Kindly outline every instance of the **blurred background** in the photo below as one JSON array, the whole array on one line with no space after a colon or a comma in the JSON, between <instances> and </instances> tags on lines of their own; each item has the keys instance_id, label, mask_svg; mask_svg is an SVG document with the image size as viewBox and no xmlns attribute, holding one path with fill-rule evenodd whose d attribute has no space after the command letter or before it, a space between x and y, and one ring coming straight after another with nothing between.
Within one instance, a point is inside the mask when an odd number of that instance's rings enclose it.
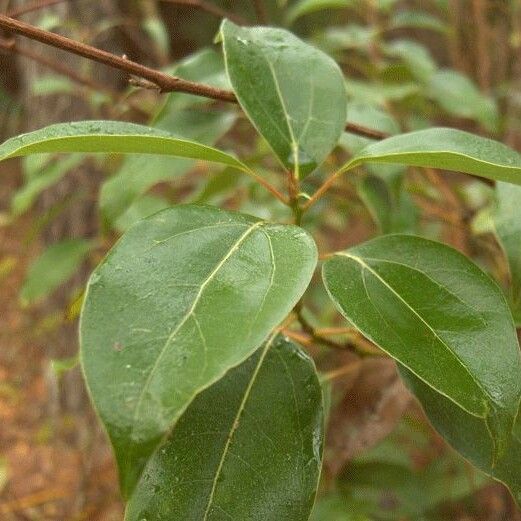
<instances>
[{"instance_id":1,"label":"blurred background","mask_svg":"<svg viewBox=\"0 0 521 521\"><path fill-rule=\"evenodd\" d=\"M123 513L111 451L89 403L78 365L77 322L87 275L124 230L139 219L180 201L213 204L270 219L289 220L288 210L250 180L233 171L188 160L149 156L38 156L0 164L0 520L121 520ZM452 126L497 139L521 151L521 1L515 0L232 0L228 1L176 0L0 0L0 12L153 67L196 81L227 88L220 50L213 42L222 16L244 25L267 24L286 27L334 57L344 71L349 98L348 120L390 134L434 126ZM398 379L392 363L380 360L357 362L346 353L317 345L297 330L294 335L310 350L321 370L330 408L322 485L312 521L387 520L521 520L506 489L474 470L436 435ZM236 107L183 94L163 95L154 90L131 85L123 73L0 31L0 139L57 122L88 119L118 119L148 124L236 152L277 186L284 182L267 146ZM405 231L444 241L467 255L505 286L510 281L507 265L493 232L490 216L496 207L494 187L484 180L438 171L377 164L345 177L310 211L304 224L313 234L322 252L343 248L382 233ZM345 133L332 158L304 182L304 190L313 191L334 167L368 143L369 139ZM319 328L347 325L334 311L317 279L309 292L310 321ZM350 340L348 330L337 341ZM519 320L521 305L512 307Z\"/></svg>"}]
</instances>

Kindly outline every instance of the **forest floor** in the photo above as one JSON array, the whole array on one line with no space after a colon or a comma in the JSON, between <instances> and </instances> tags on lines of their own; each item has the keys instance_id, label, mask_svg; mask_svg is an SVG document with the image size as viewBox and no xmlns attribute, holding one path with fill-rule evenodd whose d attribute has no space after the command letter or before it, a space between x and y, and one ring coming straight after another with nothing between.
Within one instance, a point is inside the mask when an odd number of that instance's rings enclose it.
<instances>
[{"instance_id":1,"label":"forest floor","mask_svg":"<svg viewBox=\"0 0 521 521\"><path fill-rule=\"evenodd\" d=\"M61 382L51 368L50 348L60 329L55 327L56 314L35 310L23 310L20 306L18 296L28 262L38 250L37 241L28 241L35 221L28 216L17 221L16 225L0 226L0 520L5 521L25 520L80 521L121 521L123 514L117 488L117 479L111 452L86 399L81 399L79 405L71 410L63 405ZM5 167L1 170L0 207L2 211L8 208L8 194L13 192L19 176ZM74 381L81 386L81 378L77 373Z\"/></svg>"}]
</instances>

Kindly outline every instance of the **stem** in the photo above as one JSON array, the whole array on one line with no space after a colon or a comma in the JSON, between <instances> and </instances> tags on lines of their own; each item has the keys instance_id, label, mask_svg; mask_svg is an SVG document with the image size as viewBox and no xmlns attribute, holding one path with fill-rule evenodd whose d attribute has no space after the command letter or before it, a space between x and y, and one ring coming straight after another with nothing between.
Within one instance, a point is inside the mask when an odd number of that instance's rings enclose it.
<instances>
[{"instance_id":1,"label":"stem","mask_svg":"<svg viewBox=\"0 0 521 521\"><path fill-rule=\"evenodd\" d=\"M26 23L12 19L0 13L0 27L40 42L92 60L147 80L157 85L161 92L178 91L227 102L236 102L236 98L233 92L220 89L210 86L189 81L176 77L167 74L105 51L51 32L43 30Z\"/></svg>"},{"instance_id":2,"label":"stem","mask_svg":"<svg viewBox=\"0 0 521 521\"><path fill-rule=\"evenodd\" d=\"M272 185L261 176L253 171L248 169L242 171L254 179L268 190L273 195L286 206L290 206L290 200Z\"/></svg>"},{"instance_id":3,"label":"stem","mask_svg":"<svg viewBox=\"0 0 521 521\"><path fill-rule=\"evenodd\" d=\"M293 214L295 224L300 226L302 220L303 212L299 202L300 182L298 176L298 172L294 172L287 170L288 192L288 205L291 209Z\"/></svg>"},{"instance_id":4,"label":"stem","mask_svg":"<svg viewBox=\"0 0 521 521\"><path fill-rule=\"evenodd\" d=\"M70 79L77 84L97 92L103 93L111 98L115 103L119 103L124 95L103 85L88 77L81 75L73 69L60 62L52 60L48 57L35 52L27 48L18 46L14 40L6 40L0 37L0 49L27 58L48 68L53 71ZM132 102L132 100L126 100L127 105L137 112L149 118L149 114L137 103Z\"/></svg>"},{"instance_id":5,"label":"stem","mask_svg":"<svg viewBox=\"0 0 521 521\"><path fill-rule=\"evenodd\" d=\"M392 135L381 131L369 128L358 124L352 123L346 123L345 127L345 131L364 137L371 139L380 140L386 139Z\"/></svg>"},{"instance_id":6,"label":"stem","mask_svg":"<svg viewBox=\"0 0 521 521\"><path fill-rule=\"evenodd\" d=\"M375 356L379 354L371 352L373 349L364 349L362 346L365 342L360 342L361 345L350 340L344 343L334 341L318 333L318 332L306 319L303 314L303 302L301 299L294 308L294 312L303 331L314 341L327 347L343 350L349 350L360 357Z\"/></svg>"},{"instance_id":7,"label":"stem","mask_svg":"<svg viewBox=\"0 0 521 521\"><path fill-rule=\"evenodd\" d=\"M320 378L321 382L328 382L340 377L345 376L349 374L354 372L360 368L361 364L361 360L355 360L355 361L343 366L325 373L321 374Z\"/></svg>"},{"instance_id":8,"label":"stem","mask_svg":"<svg viewBox=\"0 0 521 521\"><path fill-rule=\"evenodd\" d=\"M334 173L328 178L326 180L313 195L310 199L309 198L303 206L303 210L307 211L312 205L316 203L319 198L326 192L327 192L339 176L344 171L339 170Z\"/></svg>"},{"instance_id":9,"label":"stem","mask_svg":"<svg viewBox=\"0 0 521 521\"><path fill-rule=\"evenodd\" d=\"M213 87L208 85L185 80L167 74L86 44L78 42L63 36L37 28L31 25L0 14L0 27L45 44L97 62L145 80L153 84L162 92L183 92L224 102L237 103L237 99L234 92ZM351 123L347 123L345 127L346 131L365 137L376 139L385 139L387 134L364 126Z\"/></svg>"}]
</instances>

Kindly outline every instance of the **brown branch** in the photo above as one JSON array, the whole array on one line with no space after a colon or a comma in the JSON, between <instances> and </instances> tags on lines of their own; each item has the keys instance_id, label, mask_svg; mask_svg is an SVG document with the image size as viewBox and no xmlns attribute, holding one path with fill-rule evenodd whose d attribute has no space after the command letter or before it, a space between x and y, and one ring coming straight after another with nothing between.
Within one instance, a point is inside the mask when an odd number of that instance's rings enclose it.
<instances>
[{"instance_id":1,"label":"brown branch","mask_svg":"<svg viewBox=\"0 0 521 521\"><path fill-rule=\"evenodd\" d=\"M99 93L105 94L115 102L119 102L124 95L103 85L88 77L79 74L78 72L61 62L55 61L30 49L18 46L14 40L7 40L0 37L0 49L29 59L55 72L68 78L77 84ZM126 104L137 112L148 117L150 115L140 105L127 99Z\"/></svg>"},{"instance_id":2,"label":"brown branch","mask_svg":"<svg viewBox=\"0 0 521 521\"><path fill-rule=\"evenodd\" d=\"M13 40L7 40L3 38L0 38L0 49L22 56L26 57L48 68L61 75L66 76L75 82L91 89L105 93L107 88L88 77L84 77L79 74L73 69L65 65L61 62L54 61L43 55L37 53L25 47L21 47Z\"/></svg>"},{"instance_id":3,"label":"brown branch","mask_svg":"<svg viewBox=\"0 0 521 521\"><path fill-rule=\"evenodd\" d=\"M108 52L54 33L46 31L25 23L0 14L0 27L50 46L58 48L122 71L130 75L134 75L152 82L156 84L161 92L177 91L196 95L222 101L236 102L236 98L233 92L224 90L210 86L189 81L163 73L127 59L117 56Z\"/></svg>"},{"instance_id":4,"label":"brown branch","mask_svg":"<svg viewBox=\"0 0 521 521\"><path fill-rule=\"evenodd\" d=\"M345 127L345 131L364 137L371 139L380 140L386 139L386 138L390 137L390 134L373 129L360 125L353 123L346 123Z\"/></svg>"},{"instance_id":5,"label":"brown branch","mask_svg":"<svg viewBox=\"0 0 521 521\"><path fill-rule=\"evenodd\" d=\"M31 25L0 14L0 27L23 36L42 43L83 57L148 81L156 85L160 92L182 92L225 102L237 103L237 98L233 92L175 77L132 61L128 59L54 33L40 29ZM345 127L346 131L365 137L376 139L383 139L389 135L376 130L352 123L347 123Z\"/></svg>"},{"instance_id":6,"label":"brown branch","mask_svg":"<svg viewBox=\"0 0 521 521\"><path fill-rule=\"evenodd\" d=\"M68 1L69 0L41 0L21 6L10 11L8 14L9 17L16 18L24 15L30 13Z\"/></svg>"},{"instance_id":7,"label":"brown branch","mask_svg":"<svg viewBox=\"0 0 521 521\"><path fill-rule=\"evenodd\" d=\"M249 23L242 17L234 13L225 10L204 0L159 0L160 2L183 6L186 6L206 12L221 19L226 18L240 25L246 25Z\"/></svg>"},{"instance_id":8,"label":"brown branch","mask_svg":"<svg viewBox=\"0 0 521 521\"><path fill-rule=\"evenodd\" d=\"M301 300L294 308L294 310L297 319L304 333L308 335L310 339L318 343L331 348L351 351L361 357L372 356L378 355L371 344L368 350L368 343L365 339L361 342L355 342L351 339L343 343L337 342L332 340L326 336L319 334L303 315L303 305Z\"/></svg>"}]
</instances>

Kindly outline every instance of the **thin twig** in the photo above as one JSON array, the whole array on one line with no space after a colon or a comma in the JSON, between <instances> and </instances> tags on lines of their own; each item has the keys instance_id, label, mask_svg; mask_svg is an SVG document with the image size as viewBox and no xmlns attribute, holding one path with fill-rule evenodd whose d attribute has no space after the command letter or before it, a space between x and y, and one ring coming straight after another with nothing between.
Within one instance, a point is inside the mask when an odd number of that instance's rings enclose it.
<instances>
[{"instance_id":1,"label":"thin twig","mask_svg":"<svg viewBox=\"0 0 521 521\"><path fill-rule=\"evenodd\" d=\"M45 44L83 57L146 80L156 84L160 92L182 92L225 102L237 103L237 98L233 92L213 87L208 85L185 80L167 74L105 51L51 32L40 29L31 25L0 14L0 27ZM344 129L349 132L374 139L384 139L387 135L379 131L349 122Z\"/></svg>"},{"instance_id":2,"label":"thin twig","mask_svg":"<svg viewBox=\"0 0 521 521\"><path fill-rule=\"evenodd\" d=\"M313 340L318 343L331 348L343 350L348 350L356 354L361 357L372 356L376 355L371 350L365 349L360 345L350 340L346 342L342 343L334 341L318 333L312 325L308 321L303 314L303 304L301 299L294 309L297 319L303 331ZM365 345L367 342L363 342Z\"/></svg>"},{"instance_id":3,"label":"thin twig","mask_svg":"<svg viewBox=\"0 0 521 521\"><path fill-rule=\"evenodd\" d=\"M358 370L363 362L360 360L356 360L348 364L327 372L320 375L320 380L323 382L329 382L335 379L352 373Z\"/></svg>"},{"instance_id":4,"label":"thin twig","mask_svg":"<svg viewBox=\"0 0 521 521\"><path fill-rule=\"evenodd\" d=\"M58 64L44 57L25 49L21 49L13 42L6 43L4 39L3 47L8 50L22 54L48 66L57 72L63 74L80 83L100 91L114 95L114 93L108 90L103 86L98 84L79 75L74 71L64 66ZM59 48L66 50L69 45L73 45L76 50L79 45L79 48L83 50L87 49L89 54L93 52L98 52L103 56L107 55L113 60L117 60L117 64L125 65L143 67L124 58L117 57L83 44L78 43L63 37L49 33L53 38L55 37L59 40L60 44ZM284 204L288 204L288 199L273 186L263 178L249 169L246 173L252 177ZM199 84L193 84L198 86L198 91L212 89L211 95L201 95L214 99L223 99L215 95L215 91L226 92L209 86L202 86ZM4 16L0 15L0 27L4 18L15 23L17 28L20 24L25 32L26 27L31 27L32 33L39 34L41 31L21 22L13 21ZM178 80L178 78L171 77L144 67L143 68L166 77L169 80ZM193 82L186 82L189 86L189 90L183 89L177 89L183 92L193 92L190 84ZM151 81L152 85L158 84L158 81ZM125 70L122 66L117 68ZM43 41L39 38L34 38L40 41ZM100 63L106 63L100 59ZM148 78L144 78L149 82ZM184 80L179 81L184 82Z\"/></svg>"},{"instance_id":5,"label":"thin twig","mask_svg":"<svg viewBox=\"0 0 521 521\"><path fill-rule=\"evenodd\" d=\"M302 207L305 212L320 199L325 192L327 192L336 180L343 172L342 170L338 170L326 179L326 180L320 187L311 197L311 198L306 201Z\"/></svg>"},{"instance_id":6,"label":"thin twig","mask_svg":"<svg viewBox=\"0 0 521 521\"><path fill-rule=\"evenodd\" d=\"M40 0L29 4L21 6L10 11L8 14L9 17L16 18L24 15L30 13L68 1L74 1L72 0Z\"/></svg>"},{"instance_id":7,"label":"thin twig","mask_svg":"<svg viewBox=\"0 0 521 521\"><path fill-rule=\"evenodd\" d=\"M7 40L3 38L0 38L0 49L22 56L26 57L60 74L68 77L75 82L82 85L101 92L105 93L106 89L103 85L90 78L82 76L73 69L63 64L63 62L54 61L43 55L34 52L30 49L18 46L14 40Z\"/></svg>"},{"instance_id":8,"label":"thin twig","mask_svg":"<svg viewBox=\"0 0 521 521\"><path fill-rule=\"evenodd\" d=\"M345 131L353 133L366 138L377 140L382 140L387 138L391 136L390 134L377 130L366 127L358 124L352 123L346 123L345 127Z\"/></svg>"},{"instance_id":9,"label":"thin twig","mask_svg":"<svg viewBox=\"0 0 521 521\"><path fill-rule=\"evenodd\" d=\"M328 328L320 328L316 329L316 333L325 336L348 335L357 334L357 329L350 327L330 327Z\"/></svg>"},{"instance_id":10,"label":"thin twig","mask_svg":"<svg viewBox=\"0 0 521 521\"><path fill-rule=\"evenodd\" d=\"M115 55L108 52L54 33L46 31L25 23L0 14L0 27L37 41L72 53L136 76L157 84L161 92L168 92L172 91L183 92L222 101L236 102L236 98L233 92L224 90L210 86L185 80L142 65L132 61Z\"/></svg>"},{"instance_id":11,"label":"thin twig","mask_svg":"<svg viewBox=\"0 0 521 521\"><path fill-rule=\"evenodd\" d=\"M48 57L27 48L19 46L14 40L7 40L0 37L0 49L29 59L55 72L68 78L79 85L83 86L96 92L104 94L111 98L115 102L119 102L124 95L103 85L97 82L91 78L80 74L78 72L61 62L53 60ZM133 103L130 99L125 102L135 111L145 116L149 117L149 113L144 110L138 103Z\"/></svg>"},{"instance_id":12,"label":"thin twig","mask_svg":"<svg viewBox=\"0 0 521 521\"><path fill-rule=\"evenodd\" d=\"M229 12L209 2L202 0L158 0L161 2L190 7L201 10L221 19L226 18L240 25L248 25L248 22L241 16L231 12Z\"/></svg>"}]
</instances>

